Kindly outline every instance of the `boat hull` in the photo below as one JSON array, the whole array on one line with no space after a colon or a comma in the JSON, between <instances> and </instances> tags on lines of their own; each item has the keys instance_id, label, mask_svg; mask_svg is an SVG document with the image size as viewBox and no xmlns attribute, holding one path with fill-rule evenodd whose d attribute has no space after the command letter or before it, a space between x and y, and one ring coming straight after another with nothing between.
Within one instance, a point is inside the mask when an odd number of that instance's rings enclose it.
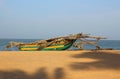
<instances>
[{"instance_id":1,"label":"boat hull","mask_svg":"<svg viewBox=\"0 0 120 79\"><path fill-rule=\"evenodd\" d=\"M19 45L19 50L24 51L50 51L55 50L60 51L61 50L65 50L71 47L74 41L73 41L69 43L64 45L51 45L43 48L42 49L40 45L36 44L24 44L20 46Z\"/></svg>"},{"instance_id":2,"label":"boat hull","mask_svg":"<svg viewBox=\"0 0 120 79\"><path fill-rule=\"evenodd\" d=\"M46 47L41 50L43 50L47 51L51 50L55 50L60 51L61 50L65 50L71 47L72 45L72 43L65 45L52 46Z\"/></svg>"}]
</instances>

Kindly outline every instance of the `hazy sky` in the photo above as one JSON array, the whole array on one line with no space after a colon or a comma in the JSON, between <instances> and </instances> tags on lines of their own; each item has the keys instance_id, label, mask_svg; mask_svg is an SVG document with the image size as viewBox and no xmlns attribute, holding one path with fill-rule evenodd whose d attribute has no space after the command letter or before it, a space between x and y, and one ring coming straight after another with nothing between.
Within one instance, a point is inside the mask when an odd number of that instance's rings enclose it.
<instances>
[{"instance_id":1,"label":"hazy sky","mask_svg":"<svg viewBox=\"0 0 120 79\"><path fill-rule=\"evenodd\" d=\"M43 38L48 38L65 35L77 33L81 32L85 33L89 33L93 35L97 35L106 36L110 39L116 39L120 40L120 0L0 0L0 38L28 38L38 39Z\"/></svg>"}]
</instances>

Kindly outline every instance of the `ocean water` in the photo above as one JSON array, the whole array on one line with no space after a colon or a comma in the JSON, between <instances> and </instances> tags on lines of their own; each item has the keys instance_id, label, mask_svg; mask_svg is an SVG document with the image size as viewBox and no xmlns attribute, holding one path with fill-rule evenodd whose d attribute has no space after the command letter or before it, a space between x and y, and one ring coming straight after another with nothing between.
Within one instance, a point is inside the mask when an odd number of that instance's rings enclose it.
<instances>
[{"instance_id":1,"label":"ocean water","mask_svg":"<svg viewBox=\"0 0 120 79\"><path fill-rule=\"evenodd\" d=\"M5 49L5 47L8 43L9 45L9 42L13 41L17 42L21 42L28 43L33 42L37 40L40 40L38 39L0 39L0 51L8 50L13 51L15 50L18 51L18 48L16 47L11 48L7 49ZM120 50L120 40L100 40L99 43L100 46L104 48L112 48L118 50ZM86 49L95 49L95 47L91 45L84 45L83 47ZM69 48L72 49L76 49L73 47Z\"/></svg>"}]
</instances>

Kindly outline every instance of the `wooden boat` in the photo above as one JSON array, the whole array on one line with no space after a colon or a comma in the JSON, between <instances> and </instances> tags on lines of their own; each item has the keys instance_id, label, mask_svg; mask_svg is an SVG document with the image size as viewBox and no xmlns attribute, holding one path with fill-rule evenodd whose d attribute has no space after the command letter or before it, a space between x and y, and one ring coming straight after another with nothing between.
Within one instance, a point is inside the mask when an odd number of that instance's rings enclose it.
<instances>
[{"instance_id":1,"label":"wooden boat","mask_svg":"<svg viewBox=\"0 0 120 79\"><path fill-rule=\"evenodd\" d=\"M61 50L65 50L71 47L75 41L76 40L67 40L66 39L67 43L66 42L61 44L62 43L53 43L49 45L44 47L42 46L40 45L42 44L22 44L18 46L19 50L24 51L38 51L42 50L43 51L56 50L60 51ZM47 41L49 41L48 39ZM60 42L60 41L59 40L59 42Z\"/></svg>"},{"instance_id":2,"label":"wooden boat","mask_svg":"<svg viewBox=\"0 0 120 79\"><path fill-rule=\"evenodd\" d=\"M90 44L96 47L96 49L103 49L98 45L98 41L101 39L105 39L107 38L100 37L90 36L89 34L85 34L79 33L78 34L66 36L61 37L53 38L46 40L40 40L30 43L16 42L10 42L7 46L6 44L6 48L11 48L16 46L16 48L17 46L19 50L24 51L44 51L55 50L59 50L57 51L61 50L65 50L69 48L73 45L75 47L81 49L79 50L83 49L83 45L86 44ZM87 38L91 38L96 39L96 43L95 41L93 42L87 40ZM81 42L75 43L74 43L78 38L80 41Z\"/></svg>"}]
</instances>

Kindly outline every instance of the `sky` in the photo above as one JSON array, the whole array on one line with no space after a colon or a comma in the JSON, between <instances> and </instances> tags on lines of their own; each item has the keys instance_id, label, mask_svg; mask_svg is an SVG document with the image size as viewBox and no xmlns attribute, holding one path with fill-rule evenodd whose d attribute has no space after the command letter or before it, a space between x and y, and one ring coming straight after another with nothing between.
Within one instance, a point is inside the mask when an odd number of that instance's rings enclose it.
<instances>
[{"instance_id":1,"label":"sky","mask_svg":"<svg viewBox=\"0 0 120 79\"><path fill-rule=\"evenodd\" d=\"M53 37L61 36L66 35L79 33L81 32L86 34L90 34L94 36L104 36L109 38L107 39L116 40L120 40L120 0L0 0L0 38L8 38L27 39L45 39Z\"/></svg>"}]
</instances>

